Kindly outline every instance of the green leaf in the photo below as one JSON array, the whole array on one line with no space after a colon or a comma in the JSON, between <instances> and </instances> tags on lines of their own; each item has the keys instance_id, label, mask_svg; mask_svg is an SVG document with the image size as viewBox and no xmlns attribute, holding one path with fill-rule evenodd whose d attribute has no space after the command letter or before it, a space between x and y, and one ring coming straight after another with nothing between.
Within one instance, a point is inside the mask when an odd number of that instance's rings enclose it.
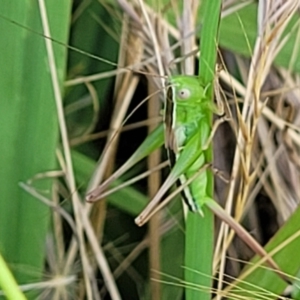
<instances>
[{"instance_id":1,"label":"green leaf","mask_svg":"<svg viewBox=\"0 0 300 300\"><path fill-rule=\"evenodd\" d=\"M49 209L18 187L18 182L26 181L39 173L56 169L55 151L58 139L58 130L56 110L44 39L27 29L21 28L8 19L43 33L38 3L29 0L16 3L6 0L1 5L1 13L6 19L0 18L0 47L1 51L0 62L1 67L0 82L1 99L0 104L0 138L1 142L0 169L1 182L0 187L0 249L6 261L14 266L14 270L18 270L17 277L21 283L28 282L32 271L40 277L43 269L45 253L44 249L45 237L48 227L49 219ZM65 1L59 6L52 1L47 4L48 18L50 22L50 29L54 38L63 41L67 42L70 7L70 1ZM56 60L60 84L62 85L66 62L66 49L61 47L55 47ZM40 180L38 188L51 193L51 180Z\"/></svg>"},{"instance_id":2,"label":"green leaf","mask_svg":"<svg viewBox=\"0 0 300 300\"><path fill-rule=\"evenodd\" d=\"M20 289L8 267L1 254L0 255L0 270L1 268L0 277L0 287L3 291L8 300L26 300L25 296L21 293Z\"/></svg>"},{"instance_id":3,"label":"green leaf","mask_svg":"<svg viewBox=\"0 0 300 300\"><path fill-rule=\"evenodd\" d=\"M185 267L185 280L187 284L186 295L186 300L199 299L211 299L212 276L213 277L212 271L214 239L214 214L204 206L203 209L204 217L190 213L188 214L186 222ZM200 58L199 75L200 84L204 86L208 86L207 97L213 102L213 85L215 65L216 61L220 11L221 7L221 1L210 1L202 1L203 27L201 31L200 50L201 54ZM214 185L213 180L213 175L208 171L207 180L207 185L206 189L207 197L213 198ZM212 145L205 152L205 162L209 163L212 162ZM212 112L207 112L207 117L212 123ZM189 285L193 286L190 289Z\"/></svg>"},{"instance_id":4,"label":"green leaf","mask_svg":"<svg viewBox=\"0 0 300 300\"><path fill-rule=\"evenodd\" d=\"M300 268L300 256L295 254L300 250L300 238L299 234L300 230L300 225L299 221L300 215L300 207L295 212L280 229L267 245L265 248L269 253L277 247L281 248L273 257L284 273L292 276L296 276ZM251 261L251 265L247 266L233 287L233 293L236 295L244 295L242 296L256 295L255 299L266 299L265 296L268 292L268 299L277 299L279 295L283 292L287 285L278 275L268 268L258 268L246 277L245 274L251 267L254 264L260 259L256 256ZM263 290L265 294L260 297L258 293L261 293ZM242 283L238 281L242 279ZM284 244L284 247L280 246Z\"/></svg>"}]
</instances>

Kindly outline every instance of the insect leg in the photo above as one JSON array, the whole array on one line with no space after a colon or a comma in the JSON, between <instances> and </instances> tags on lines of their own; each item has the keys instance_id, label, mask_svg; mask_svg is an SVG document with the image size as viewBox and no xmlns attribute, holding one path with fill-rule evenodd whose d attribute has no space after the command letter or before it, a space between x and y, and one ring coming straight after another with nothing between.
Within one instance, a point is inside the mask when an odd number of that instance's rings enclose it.
<instances>
[{"instance_id":1,"label":"insect leg","mask_svg":"<svg viewBox=\"0 0 300 300\"><path fill-rule=\"evenodd\" d=\"M222 117L217 120L216 121L214 124L210 134L207 140L202 147L203 150L206 150L209 146L212 141L213 137L214 137L215 133L220 125L224 122L228 120L227 119L226 117Z\"/></svg>"},{"instance_id":2,"label":"insect leg","mask_svg":"<svg viewBox=\"0 0 300 300\"><path fill-rule=\"evenodd\" d=\"M211 164L206 164L203 166L191 177L182 185L173 192L165 199L158 204L159 203L153 203L153 201L151 201L135 220L135 222L138 226L142 226L149 221L150 218L156 213L168 204L175 196L181 192L202 173L207 169L211 167Z\"/></svg>"}]
</instances>

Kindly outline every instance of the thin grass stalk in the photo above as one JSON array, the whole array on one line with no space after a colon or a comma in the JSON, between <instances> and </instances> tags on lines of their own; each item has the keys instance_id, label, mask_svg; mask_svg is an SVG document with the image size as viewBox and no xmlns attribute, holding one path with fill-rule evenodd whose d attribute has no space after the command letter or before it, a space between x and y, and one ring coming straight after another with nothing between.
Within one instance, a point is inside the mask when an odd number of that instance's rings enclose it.
<instances>
[{"instance_id":1,"label":"thin grass stalk","mask_svg":"<svg viewBox=\"0 0 300 300\"><path fill-rule=\"evenodd\" d=\"M151 299L161 299L161 293L160 272L161 268L160 255L160 214L155 214L151 219L149 223L149 237L150 241L149 250L149 255L151 287ZM154 172L148 177L149 195L150 199L154 197L161 184L161 177L159 172ZM160 108L160 104L158 96L154 95L150 101L148 101L148 118L159 115ZM148 160L148 167L150 170L156 166L160 163L161 154L161 150L157 148L157 150L150 154ZM154 82L149 80L149 94L151 95L155 89ZM149 133L155 129L156 125L150 125L148 128Z\"/></svg>"},{"instance_id":2,"label":"thin grass stalk","mask_svg":"<svg viewBox=\"0 0 300 300\"><path fill-rule=\"evenodd\" d=\"M189 212L187 216L186 227L186 241L185 264L187 268L185 272L185 279L187 283L199 286L199 289L186 289L186 299L211 299L212 276L214 229L214 215L206 206L203 208L204 218ZM207 96L213 100L213 84L217 50L218 30L221 5L221 1L204 1L201 8L204 12L203 25L201 33L200 49L201 51L199 71L199 84L208 86ZM208 172L207 196L213 198L214 185L212 172ZM212 145L205 152L206 162L212 162ZM212 123L212 114L208 116ZM191 269L196 271L191 271Z\"/></svg>"},{"instance_id":3,"label":"thin grass stalk","mask_svg":"<svg viewBox=\"0 0 300 300\"><path fill-rule=\"evenodd\" d=\"M48 63L50 71L54 95L57 111L59 122L60 130L66 163L66 172L67 170L66 178L71 191L75 191L73 192L72 199L76 222L76 227L79 241L79 245L80 251L83 267L83 271L85 283L88 299L92 299L92 291L89 276L90 265L84 244L83 233L83 229L80 215L79 210L79 203L80 201L76 186L72 163L69 143L67 129L64 117L62 102L62 97L58 77L57 69L55 61L55 58L51 41L49 39L45 39L45 43L47 51L48 59ZM51 37L45 2L43 0L39 0L39 5L43 27L44 35Z\"/></svg>"}]
</instances>

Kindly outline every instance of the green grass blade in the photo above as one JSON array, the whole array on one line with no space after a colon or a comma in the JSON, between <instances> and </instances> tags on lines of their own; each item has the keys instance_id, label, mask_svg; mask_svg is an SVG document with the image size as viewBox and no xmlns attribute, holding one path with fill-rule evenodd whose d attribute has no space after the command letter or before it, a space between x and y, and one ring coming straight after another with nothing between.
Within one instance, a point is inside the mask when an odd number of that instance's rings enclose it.
<instances>
[{"instance_id":1,"label":"green grass blade","mask_svg":"<svg viewBox=\"0 0 300 300\"><path fill-rule=\"evenodd\" d=\"M295 212L265 247L266 251L270 253L278 247L279 252L277 250L273 257L284 273L292 276L296 276L300 268L300 256L295 254L300 248L300 235L299 237L300 225L299 221L300 215L300 209L298 208ZM253 264L259 261L260 258L256 256L251 261L251 265L247 266L244 271L238 279L240 282L237 281L235 285L232 285L232 289L234 290L233 294L247 296L263 291L269 294L268 299L277 299L277 295L279 295L283 292L287 285L281 278L268 268L257 268L252 272L247 275ZM256 299L267 299L262 297L257 296Z\"/></svg>"},{"instance_id":2,"label":"green grass blade","mask_svg":"<svg viewBox=\"0 0 300 300\"><path fill-rule=\"evenodd\" d=\"M20 290L12 274L6 264L3 258L0 253L0 271L1 269L0 276L0 287L4 293L8 300L23 300L27 299L25 297Z\"/></svg>"},{"instance_id":3,"label":"green grass blade","mask_svg":"<svg viewBox=\"0 0 300 300\"><path fill-rule=\"evenodd\" d=\"M0 22L1 33L0 38L1 55L0 60L1 69L0 86L2 99L0 103L0 138L2 142L0 161L1 166L0 175L1 179L0 190L0 248L7 262L15 267L17 278L21 283L30 281L32 271L40 277L43 269L45 252L44 243L49 221L49 209L18 187L18 183L29 179L38 173L44 172L56 168L55 150L57 146L58 132L56 112L44 41L41 37L2 18ZM1 13L6 19L12 20L41 32L41 19L37 2L23 1L18 4L8 1L3 1ZM70 6L70 1L66 1L58 7L53 3L48 5L50 24L54 38L63 41L67 40ZM66 59L66 48L56 48L58 73L62 85ZM38 188L49 193L52 181L44 179L35 184Z\"/></svg>"},{"instance_id":4,"label":"green grass blade","mask_svg":"<svg viewBox=\"0 0 300 300\"><path fill-rule=\"evenodd\" d=\"M185 280L188 285L193 284L194 288L187 287L186 292L186 299L211 299L212 273L213 250L214 234L214 214L204 206L204 217L202 218L189 212L187 218L186 228L185 273ZM203 12L203 25L201 33L200 52L201 50L199 73L200 84L208 87L207 95L212 99L213 93L213 85L217 48L219 18L221 6L221 1L203 1L201 8ZM210 173L208 177L207 196L213 198L213 177ZM212 148L210 147L205 153L206 161L211 163L212 159ZM212 115L208 117L212 120Z\"/></svg>"},{"instance_id":5,"label":"green grass blade","mask_svg":"<svg viewBox=\"0 0 300 300\"><path fill-rule=\"evenodd\" d=\"M215 75L215 68L217 52L218 35L220 14L221 8L221 1L204 1L202 10L204 15L203 18L203 26L201 32L201 40L199 45L201 54L200 57L199 76L201 83L205 86L209 85L207 92L210 97L213 95L213 85L212 85Z\"/></svg>"},{"instance_id":6,"label":"green grass blade","mask_svg":"<svg viewBox=\"0 0 300 300\"><path fill-rule=\"evenodd\" d=\"M185 260L185 281L187 285L186 290L186 295L187 299L211 299L212 271L213 247L214 218L213 214L204 205L203 209L204 217L202 217L197 214L189 212L187 217L186 224Z\"/></svg>"}]
</instances>

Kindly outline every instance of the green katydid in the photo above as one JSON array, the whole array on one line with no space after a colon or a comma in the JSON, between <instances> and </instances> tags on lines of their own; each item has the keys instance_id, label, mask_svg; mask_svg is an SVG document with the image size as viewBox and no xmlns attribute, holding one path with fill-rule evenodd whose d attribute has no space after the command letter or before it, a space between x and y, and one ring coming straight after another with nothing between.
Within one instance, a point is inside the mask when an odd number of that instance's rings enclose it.
<instances>
[{"instance_id":1,"label":"green katydid","mask_svg":"<svg viewBox=\"0 0 300 300\"><path fill-rule=\"evenodd\" d=\"M196 77L178 75L170 78L168 83L167 98L165 104L164 118L165 122L165 146L167 149L172 170L169 176L154 199L150 202L148 207L144 211L136 220L137 225L142 225L146 216L152 212L167 190L177 181L182 185L205 164L205 159L203 151L203 147L209 138L211 130L207 111L212 109L212 105L207 100L205 93L205 88L201 87ZM183 189L182 196L185 202L191 211L202 213L201 207L207 199L206 195L207 173L202 171L197 180L195 180Z\"/></svg>"},{"instance_id":2,"label":"green katydid","mask_svg":"<svg viewBox=\"0 0 300 300\"><path fill-rule=\"evenodd\" d=\"M258 254L263 257L274 270L282 277L284 277L276 263L269 257L267 253L246 230L220 207L216 201L207 196L206 192L207 178L207 163L205 160L204 151L211 140L216 127L211 128L209 119L209 115L218 109L211 103L206 95L206 88L201 86L197 78L192 76L177 75L169 78L168 83L167 98L165 104L164 116L165 122L165 145L167 149L171 167L171 171L168 177L156 195L149 203L143 211L135 220L136 224L141 226L147 222L152 215L165 205L165 201L161 202L162 197L175 182L180 183L180 188L183 199L192 212L199 213L199 217L204 217L201 208L203 205L207 205L213 212L225 222ZM125 165L118 170L107 180L99 187L87 194L86 201L93 202L99 200L101 195L115 178L119 176L140 160L145 157L155 149L163 144L162 133L161 127L158 127L137 150Z\"/></svg>"},{"instance_id":3,"label":"green katydid","mask_svg":"<svg viewBox=\"0 0 300 300\"><path fill-rule=\"evenodd\" d=\"M176 182L181 185L181 194L190 211L198 213L204 218L201 207L206 204L214 213L235 230L235 231L255 252L263 257L269 264L284 280L289 281L283 274L272 258L268 257L267 253L245 229L221 208L214 200L207 196L206 188L207 182L207 163L205 160L204 151L211 140L212 135L216 127L212 129L210 124L209 115L216 110L206 95L206 88L201 86L196 77L178 75L170 78L168 84L170 85L167 91L167 98L165 102L165 110L164 114L165 126L165 146L167 149L171 167L171 171L168 177L156 195L139 216L135 220L137 225L141 226L163 205L158 205L161 199L169 188Z\"/></svg>"}]
</instances>

